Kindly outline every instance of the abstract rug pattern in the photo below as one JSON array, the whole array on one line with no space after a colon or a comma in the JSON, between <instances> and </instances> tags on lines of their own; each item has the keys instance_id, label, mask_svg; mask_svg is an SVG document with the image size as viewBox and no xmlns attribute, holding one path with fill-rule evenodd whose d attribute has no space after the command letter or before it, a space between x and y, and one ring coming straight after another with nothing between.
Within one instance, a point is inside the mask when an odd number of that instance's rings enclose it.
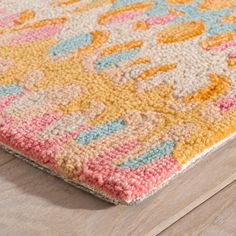
<instances>
[{"instance_id":1,"label":"abstract rug pattern","mask_svg":"<svg viewBox=\"0 0 236 236\"><path fill-rule=\"evenodd\" d=\"M0 7L0 143L27 158L51 170L66 179L104 197L115 203L131 204L146 198L191 164L196 157L200 157L210 148L215 147L236 132L236 0L43 0L26 1L2 0Z\"/></svg>"}]
</instances>

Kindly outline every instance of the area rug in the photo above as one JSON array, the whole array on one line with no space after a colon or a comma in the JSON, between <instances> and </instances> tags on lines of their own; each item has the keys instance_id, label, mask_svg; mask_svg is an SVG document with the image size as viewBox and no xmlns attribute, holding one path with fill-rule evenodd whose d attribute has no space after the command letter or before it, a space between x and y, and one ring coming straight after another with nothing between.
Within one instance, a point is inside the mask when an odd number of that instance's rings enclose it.
<instances>
[{"instance_id":1,"label":"area rug","mask_svg":"<svg viewBox=\"0 0 236 236\"><path fill-rule=\"evenodd\" d=\"M46 170L72 184L113 203L134 204L150 196L202 157L235 136L236 130L236 0L71 0L28 0L22 1L2 0L0 7L0 142L2 147L34 165Z\"/></svg>"}]
</instances>

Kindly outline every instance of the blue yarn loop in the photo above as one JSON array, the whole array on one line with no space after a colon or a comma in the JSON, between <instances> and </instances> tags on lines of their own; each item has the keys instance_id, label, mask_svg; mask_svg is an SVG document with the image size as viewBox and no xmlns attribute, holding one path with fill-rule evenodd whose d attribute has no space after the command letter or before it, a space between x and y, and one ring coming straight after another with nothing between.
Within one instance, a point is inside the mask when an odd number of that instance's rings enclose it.
<instances>
[{"instance_id":1,"label":"blue yarn loop","mask_svg":"<svg viewBox=\"0 0 236 236\"><path fill-rule=\"evenodd\" d=\"M176 142L172 140L168 140L164 142L163 142L159 145L140 155L132 159L126 161L119 165L122 168L137 168L152 161L160 159L165 156L170 155L173 151L174 147L175 149Z\"/></svg>"},{"instance_id":2,"label":"blue yarn loop","mask_svg":"<svg viewBox=\"0 0 236 236\"><path fill-rule=\"evenodd\" d=\"M0 97L11 95L23 92L22 88L19 85L15 84L11 84L7 85L0 85Z\"/></svg>"},{"instance_id":3,"label":"blue yarn loop","mask_svg":"<svg viewBox=\"0 0 236 236\"><path fill-rule=\"evenodd\" d=\"M99 58L96 62L96 68L98 71L103 70L113 65L116 65L123 61L125 61L129 60L134 57L139 53L140 49L141 48L134 48L132 49L126 50L103 57Z\"/></svg>"},{"instance_id":4,"label":"blue yarn loop","mask_svg":"<svg viewBox=\"0 0 236 236\"><path fill-rule=\"evenodd\" d=\"M49 53L54 56L63 54L70 51L77 50L92 43L92 35L89 33L85 34L83 34L77 35L71 38L63 40L60 41L49 50Z\"/></svg>"},{"instance_id":5,"label":"blue yarn loop","mask_svg":"<svg viewBox=\"0 0 236 236\"><path fill-rule=\"evenodd\" d=\"M123 7L124 6L132 5L133 4L137 3L141 3L144 1L142 0L119 0L115 1L112 5L113 10L114 9Z\"/></svg>"},{"instance_id":6,"label":"blue yarn loop","mask_svg":"<svg viewBox=\"0 0 236 236\"><path fill-rule=\"evenodd\" d=\"M118 120L113 120L108 122L94 127L78 135L75 140L79 143L84 145L88 144L92 141L97 139L101 137L107 136L113 133L121 130L127 127L123 119L116 119Z\"/></svg>"}]
</instances>

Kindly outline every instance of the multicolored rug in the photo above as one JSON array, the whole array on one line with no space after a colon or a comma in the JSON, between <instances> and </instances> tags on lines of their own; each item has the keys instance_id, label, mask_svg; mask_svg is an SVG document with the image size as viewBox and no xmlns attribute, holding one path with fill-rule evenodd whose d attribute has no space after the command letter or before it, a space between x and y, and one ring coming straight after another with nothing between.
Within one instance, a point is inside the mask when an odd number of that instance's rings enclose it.
<instances>
[{"instance_id":1,"label":"multicolored rug","mask_svg":"<svg viewBox=\"0 0 236 236\"><path fill-rule=\"evenodd\" d=\"M22 1L2 0L0 7L0 142L3 147L35 165L45 169L69 182L113 203L133 204L146 198L155 192L201 157L224 143L235 135L236 131L236 0L69 0L28 0Z\"/></svg>"}]
</instances>

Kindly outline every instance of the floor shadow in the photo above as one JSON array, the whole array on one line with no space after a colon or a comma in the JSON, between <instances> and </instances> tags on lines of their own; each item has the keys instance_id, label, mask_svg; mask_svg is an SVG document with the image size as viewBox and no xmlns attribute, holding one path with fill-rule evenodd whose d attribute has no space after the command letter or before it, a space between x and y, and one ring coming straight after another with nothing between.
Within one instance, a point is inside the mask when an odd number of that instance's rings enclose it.
<instances>
[{"instance_id":1,"label":"floor shadow","mask_svg":"<svg viewBox=\"0 0 236 236\"><path fill-rule=\"evenodd\" d=\"M26 194L39 197L45 199L53 204L60 206L64 208L75 209L99 210L103 210L108 208L115 207L114 205L104 201L84 191L72 186L60 179L56 177L52 176L48 174L43 171L33 167L27 163L17 158L7 162L7 163L0 166L0 177L4 182L6 181L11 183L23 193ZM1 153L0 158L4 158L4 156L9 154L5 153Z\"/></svg>"}]
</instances>

